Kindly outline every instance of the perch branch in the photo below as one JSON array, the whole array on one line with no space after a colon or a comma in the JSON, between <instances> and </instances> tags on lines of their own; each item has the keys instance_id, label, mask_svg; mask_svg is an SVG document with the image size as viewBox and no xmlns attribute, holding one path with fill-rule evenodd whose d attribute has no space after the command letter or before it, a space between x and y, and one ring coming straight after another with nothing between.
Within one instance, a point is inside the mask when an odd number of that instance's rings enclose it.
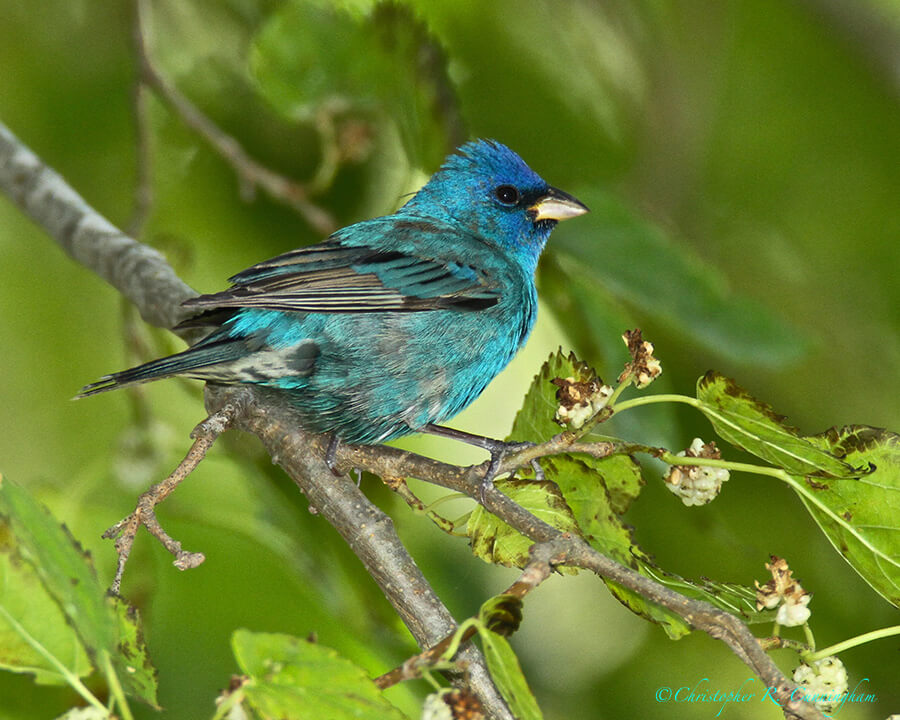
<instances>
[{"instance_id":1,"label":"perch branch","mask_svg":"<svg viewBox=\"0 0 900 720\"><path fill-rule=\"evenodd\" d=\"M281 466L307 498L311 506L335 528L356 554L421 647L430 647L455 630L456 622L436 594L397 535L391 518L369 501L353 481L346 475L336 477L325 462L326 438L296 430L296 419L276 403L265 403L265 394L249 387L206 386L207 409L211 412L227 403L239 408L234 418L234 427L258 436L274 462ZM477 649L469 647L459 656L467 665L468 684L493 718L512 720L512 716L493 684L483 658Z\"/></svg>"}]
</instances>

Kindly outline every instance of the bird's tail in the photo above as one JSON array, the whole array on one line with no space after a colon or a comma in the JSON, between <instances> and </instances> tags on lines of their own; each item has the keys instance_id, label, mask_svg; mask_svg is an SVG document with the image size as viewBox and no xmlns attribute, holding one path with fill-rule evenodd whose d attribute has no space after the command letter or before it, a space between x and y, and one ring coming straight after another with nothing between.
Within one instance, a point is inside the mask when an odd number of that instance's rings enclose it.
<instances>
[{"instance_id":1,"label":"bird's tail","mask_svg":"<svg viewBox=\"0 0 900 720\"><path fill-rule=\"evenodd\" d=\"M202 378L206 375L202 370L235 360L242 352L241 343L231 338L210 343L203 343L173 355L155 360L123 371L103 376L97 381L83 387L74 399L82 398L133 384L142 383L178 375Z\"/></svg>"}]
</instances>

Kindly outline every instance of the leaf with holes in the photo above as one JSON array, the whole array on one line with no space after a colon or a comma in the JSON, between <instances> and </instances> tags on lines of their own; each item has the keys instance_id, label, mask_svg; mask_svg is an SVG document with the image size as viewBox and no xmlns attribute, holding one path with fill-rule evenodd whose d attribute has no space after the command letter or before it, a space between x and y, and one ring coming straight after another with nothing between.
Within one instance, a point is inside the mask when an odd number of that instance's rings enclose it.
<instances>
[{"instance_id":1,"label":"leaf with holes","mask_svg":"<svg viewBox=\"0 0 900 720\"><path fill-rule=\"evenodd\" d=\"M834 546L854 569L882 596L896 606L900 607L900 435L883 429L864 426L848 426L839 430L833 429L806 439L811 443L842 458L850 465L867 469L860 477L826 479L793 477L793 486L809 511Z\"/></svg>"},{"instance_id":2,"label":"leaf with holes","mask_svg":"<svg viewBox=\"0 0 900 720\"><path fill-rule=\"evenodd\" d=\"M331 720L405 720L405 715L388 701L363 669L330 648L285 634L255 633L240 628L232 635L232 648L242 672L249 677L241 689L247 701L258 717L285 720L305 720L309 718L327 718Z\"/></svg>"},{"instance_id":3,"label":"leaf with holes","mask_svg":"<svg viewBox=\"0 0 900 720\"><path fill-rule=\"evenodd\" d=\"M787 425L782 416L778 415L767 405L758 401L732 380L710 370L698 381L697 396L699 402L698 409L706 415L719 435L733 445L793 474L847 477L857 474L851 464L835 456L829 449L800 436L797 430Z\"/></svg>"}]
</instances>

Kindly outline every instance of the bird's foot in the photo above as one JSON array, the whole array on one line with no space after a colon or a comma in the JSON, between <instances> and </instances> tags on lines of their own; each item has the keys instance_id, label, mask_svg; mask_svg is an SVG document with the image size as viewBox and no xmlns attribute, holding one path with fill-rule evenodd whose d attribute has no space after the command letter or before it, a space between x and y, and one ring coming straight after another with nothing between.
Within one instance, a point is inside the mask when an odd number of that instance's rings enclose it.
<instances>
[{"instance_id":1,"label":"bird's foot","mask_svg":"<svg viewBox=\"0 0 900 720\"><path fill-rule=\"evenodd\" d=\"M337 434L332 434L325 456L325 463L334 476L339 477L343 475L336 468L336 454L340 444L340 440Z\"/></svg>"},{"instance_id":2,"label":"bird's foot","mask_svg":"<svg viewBox=\"0 0 900 720\"><path fill-rule=\"evenodd\" d=\"M494 487L493 481L500 469L503 459L510 453L514 453L534 446L536 443L526 442L509 442L499 440L433 424L427 424L421 431L430 434L457 440L482 448L490 453L490 461L486 472L482 480L479 494L482 505L484 503L486 492ZM537 459L533 459L530 463L535 472L535 479L542 482L545 478Z\"/></svg>"},{"instance_id":3,"label":"bird's foot","mask_svg":"<svg viewBox=\"0 0 900 720\"><path fill-rule=\"evenodd\" d=\"M341 441L336 434L332 434L324 459L327 466L335 477L340 477L344 474L337 470L336 465L336 454ZM356 483L357 487L361 487L362 474L362 470L358 468L352 468L356 478Z\"/></svg>"},{"instance_id":4,"label":"bird's foot","mask_svg":"<svg viewBox=\"0 0 900 720\"><path fill-rule=\"evenodd\" d=\"M534 446L533 442L508 442L484 438L489 442L485 449L489 451L491 456L487 471L481 482L480 497L483 506L486 491L494 487L493 481L500 468L503 459L510 453L514 453ZM534 471L536 481L542 481L546 478L537 458L530 460L531 467Z\"/></svg>"}]
</instances>

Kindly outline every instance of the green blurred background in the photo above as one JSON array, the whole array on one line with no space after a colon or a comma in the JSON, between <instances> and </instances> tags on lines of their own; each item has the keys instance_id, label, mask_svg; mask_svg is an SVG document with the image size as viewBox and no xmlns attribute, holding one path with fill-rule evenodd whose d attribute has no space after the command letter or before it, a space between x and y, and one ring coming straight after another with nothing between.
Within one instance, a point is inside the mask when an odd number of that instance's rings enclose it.
<instances>
[{"instance_id":1,"label":"green blurred background","mask_svg":"<svg viewBox=\"0 0 900 720\"><path fill-rule=\"evenodd\" d=\"M727 373L808 433L853 422L900 429L900 4L893 0L755 0L559 2L314 2L310 0L162 0L150 3L149 43L163 73L262 162L292 177L316 183L316 201L342 225L396 208L455 144L471 137L493 137L513 147L547 180L586 201L593 214L557 229L539 271L542 316L528 347L455 426L494 436L504 436L532 376L557 346L574 349L611 381L625 360L620 332L639 325L656 346L665 374L651 390L692 394L695 380L711 367ZM228 644L234 627L309 635L348 654L377 675L405 659L414 645L351 553L248 437L227 438L159 514L170 533L209 558L198 570L178 574L163 549L141 534L122 591L143 612L167 720L210 717L213 699L236 669ZM144 329L110 288L71 261L6 200L0 200L0 368L0 473L35 492L92 552L101 580L111 579L115 552L98 535L131 509L136 495L178 462L203 411L199 386L170 382L75 403L68 401L80 386L107 372L180 346L164 332ZM110 220L125 227L132 213L137 161L132 95L131 3L82 0L0 0L0 119ZM657 687L739 690L750 672L719 643L698 634L674 643L611 600L599 580L555 577L526 601L523 630L513 638L547 718L714 717L719 706L656 702ZM665 490L651 465L647 485L628 517L642 546L667 570L752 585L771 552L785 557L813 598L811 623L820 646L899 621L898 616L834 551L789 489L768 478L734 475L715 504L687 509ZM161 104L150 99L153 208L142 238L164 251L182 277L201 292L221 289L227 276L261 259L320 239L300 217L262 194L243 202L232 170ZM366 476L364 491L391 513L423 570L459 619L516 575L472 559L463 540L446 537ZM839 718L881 718L900 710L900 652L894 639L845 652L850 684L878 696L875 703L842 708ZM712 438L708 425L689 412L655 407L635 411L613 429L628 437L682 449L696 435ZM52 718L75 702L74 694L1 673L0 718ZM455 462L480 462L478 452L414 438L403 445ZM727 706L721 718L779 718L778 708L754 703ZM422 687L392 689L390 698L414 716ZM793 657L782 651L775 659L790 671ZM753 679L743 691L763 693Z\"/></svg>"}]
</instances>

